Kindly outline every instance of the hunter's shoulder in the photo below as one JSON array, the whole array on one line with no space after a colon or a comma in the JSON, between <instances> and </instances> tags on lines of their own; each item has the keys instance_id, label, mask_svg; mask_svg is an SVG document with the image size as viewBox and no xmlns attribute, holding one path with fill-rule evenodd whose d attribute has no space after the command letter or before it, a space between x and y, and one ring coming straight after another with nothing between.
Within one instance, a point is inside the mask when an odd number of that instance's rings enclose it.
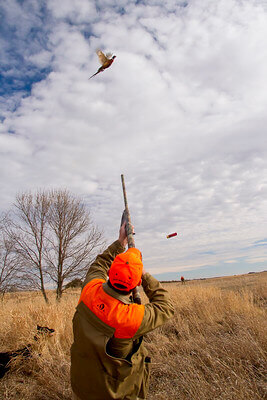
<instances>
[{"instance_id":1,"label":"hunter's shoulder","mask_svg":"<svg viewBox=\"0 0 267 400\"><path fill-rule=\"evenodd\" d=\"M110 249L117 251L119 253L121 253L125 251L125 248L118 239L116 240L107 248Z\"/></svg>"}]
</instances>

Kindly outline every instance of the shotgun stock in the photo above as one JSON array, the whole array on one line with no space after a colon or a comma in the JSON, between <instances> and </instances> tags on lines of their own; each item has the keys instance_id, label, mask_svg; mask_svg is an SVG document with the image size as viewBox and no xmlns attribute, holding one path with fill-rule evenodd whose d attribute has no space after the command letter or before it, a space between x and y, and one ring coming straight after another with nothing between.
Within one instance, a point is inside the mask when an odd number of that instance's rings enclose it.
<instances>
[{"instance_id":1,"label":"shotgun stock","mask_svg":"<svg viewBox=\"0 0 267 400\"><path fill-rule=\"evenodd\" d=\"M131 222L130 213L129 211L127 198L125 184L124 180L124 176L122 173L121 177L123 193L125 208L125 209L122 216L121 225L125 222L126 222L126 231L128 242L128 248L136 247L135 246L134 238L133 236L134 234ZM141 304L141 298L138 287L136 287L133 291L133 298L135 303L140 304Z\"/></svg>"}]
</instances>

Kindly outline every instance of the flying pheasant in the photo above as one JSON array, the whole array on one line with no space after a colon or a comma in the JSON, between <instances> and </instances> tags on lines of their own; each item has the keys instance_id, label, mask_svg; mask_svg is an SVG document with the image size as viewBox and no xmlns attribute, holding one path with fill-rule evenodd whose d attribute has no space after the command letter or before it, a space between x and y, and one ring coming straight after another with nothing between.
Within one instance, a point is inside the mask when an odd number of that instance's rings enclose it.
<instances>
[{"instance_id":1,"label":"flying pheasant","mask_svg":"<svg viewBox=\"0 0 267 400\"><path fill-rule=\"evenodd\" d=\"M108 53L105 55L102 51L98 50L96 52L98 56L99 60L101 64L101 66L96 73L92 75L89 79L90 79L99 73L103 71L109 67L113 62L116 57L115 54L113 57L112 54Z\"/></svg>"}]
</instances>

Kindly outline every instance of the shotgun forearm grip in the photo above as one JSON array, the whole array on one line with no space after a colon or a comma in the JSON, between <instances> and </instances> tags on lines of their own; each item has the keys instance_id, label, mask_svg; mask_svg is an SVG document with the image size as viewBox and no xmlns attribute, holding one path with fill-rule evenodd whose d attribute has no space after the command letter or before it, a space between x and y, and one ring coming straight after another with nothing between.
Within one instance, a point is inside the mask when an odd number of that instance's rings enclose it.
<instances>
[{"instance_id":1,"label":"shotgun forearm grip","mask_svg":"<svg viewBox=\"0 0 267 400\"><path fill-rule=\"evenodd\" d=\"M121 227L125 221L126 225L126 232L128 243L128 248L135 247L135 244L133 236L135 233L133 232L133 228L131 222L129 222L130 219L129 212L125 209L122 215L121 222Z\"/></svg>"},{"instance_id":2,"label":"shotgun forearm grip","mask_svg":"<svg viewBox=\"0 0 267 400\"><path fill-rule=\"evenodd\" d=\"M125 208L125 209L122 216L121 224L123 224L125 220L126 222L126 231L128 243L128 248L136 247L135 246L134 238L133 236L134 234L131 222L131 220L128 205L126 191L124 179L124 177L122 173L121 177L123 193ZM133 292L134 303L141 304L141 298L138 287L136 287Z\"/></svg>"}]
</instances>

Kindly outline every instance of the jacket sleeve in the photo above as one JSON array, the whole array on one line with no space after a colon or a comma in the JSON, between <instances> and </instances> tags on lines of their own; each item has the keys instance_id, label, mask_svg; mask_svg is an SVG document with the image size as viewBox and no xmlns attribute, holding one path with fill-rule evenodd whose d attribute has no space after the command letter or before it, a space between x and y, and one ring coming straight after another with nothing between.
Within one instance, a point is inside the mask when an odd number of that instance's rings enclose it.
<instances>
[{"instance_id":1,"label":"jacket sleeve","mask_svg":"<svg viewBox=\"0 0 267 400\"><path fill-rule=\"evenodd\" d=\"M140 326L134 337L134 339L139 337L149 332L162 325L169 319L174 316L174 307L170 298L168 291L163 288L159 281L152 276L147 272L142 278L142 285L145 293L149 299L149 303L145 305L144 317Z\"/></svg>"},{"instance_id":2,"label":"jacket sleeve","mask_svg":"<svg viewBox=\"0 0 267 400\"><path fill-rule=\"evenodd\" d=\"M119 254L125 251L125 249L118 240L113 243L101 254L97 256L95 260L91 265L87 273L85 280L83 284L83 287L89 282L94 279L100 279L107 280L107 273L115 257Z\"/></svg>"}]
</instances>

